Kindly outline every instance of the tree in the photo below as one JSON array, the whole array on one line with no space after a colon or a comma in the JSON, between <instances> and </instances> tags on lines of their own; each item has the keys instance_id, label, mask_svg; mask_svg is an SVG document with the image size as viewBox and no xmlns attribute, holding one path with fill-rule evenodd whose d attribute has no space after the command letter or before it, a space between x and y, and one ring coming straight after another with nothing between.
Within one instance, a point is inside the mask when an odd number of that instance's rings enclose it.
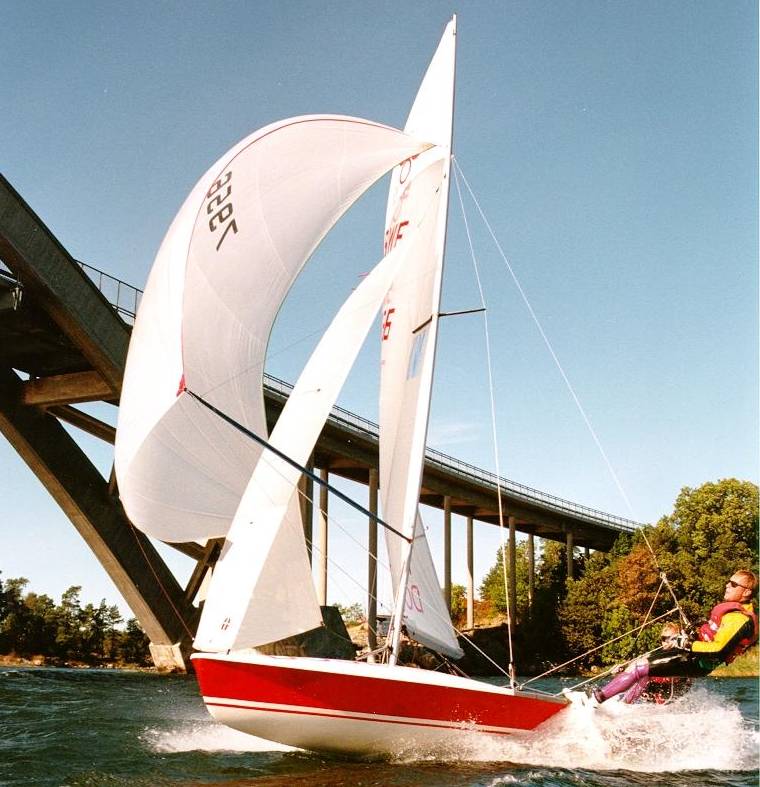
<instances>
[{"instance_id":1,"label":"tree","mask_svg":"<svg viewBox=\"0 0 760 787\"><path fill-rule=\"evenodd\" d=\"M25 644L25 633L28 616L28 610L25 606L23 592L28 583L27 578L10 578L4 582L2 605L3 614L0 620L0 652L21 652Z\"/></svg>"},{"instance_id":2,"label":"tree","mask_svg":"<svg viewBox=\"0 0 760 787\"><path fill-rule=\"evenodd\" d=\"M736 569L756 567L758 554L757 520L758 516L758 489L753 483L727 479L696 488L683 488L675 503L673 513L660 519L657 525L618 539L609 556L607 569L602 569L593 555L582 579L572 584L559 612L564 636L570 649L588 650L595 638L600 643L620 638L604 647L600 656L605 663L625 660L656 645L660 627L650 627L640 631L635 630L647 621L667 613L675 603L660 575L660 569L664 572L683 610L694 624L705 618L711 608L722 596L726 578ZM671 619L679 618L675 611Z\"/></svg>"},{"instance_id":3,"label":"tree","mask_svg":"<svg viewBox=\"0 0 760 787\"><path fill-rule=\"evenodd\" d=\"M346 606L339 604L335 604L341 615L346 625L353 625L364 622L366 619L363 606L360 602L354 602L353 604Z\"/></svg>"},{"instance_id":4,"label":"tree","mask_svg":"<svg viewBox=\"0 0 760 787\"><path fill-rule=\"evenodd\" d=\"M82 654L82 633L80 629L82 613L80 598L81 586L71 586L62 594L61 603L58 608L57 621L57 628L55 642L57 655L63 658L67 658Z\"/></svg>"},{"instance_id":5,"label":"tree","mask_svg":"<svg viewBox=\"0 0 760 787\"><path fill-rule=\"evenodd\" d=\"M640 627L654 618L667 614L675 605L672 596L660 573L664 572L681 607L693 624L705 619L712 606L721 599L726 578L740 567L756 570L758 559L758 487L750 482L726 479L693 488L684 487L676 499L672 514L662 517L657 524L630 534L621 534L608 554L595 553L583 564L576 560L575 580L567 580L565 544L544 540L538 566L531 625L519 632L524 647L534 660L555 662L590 651L607 642L604 646L579 662L583 665L624 661L657 645L660 626ZM495 563L481 584L481 594L503 612L505 607L500 549ZM527 558L524 548L517 551L518 616L523 618L527 595L522 590L527 584ZM679 618L675 611L669 619Z\"/></svg>"},{"instance_id":6,"label":"tree","mask_svg":"<svg viewBox=\"0 0 760 787\"><path fill-rule=\"evenodd\" d=\"M121 638L120 651L121 658L124 662L142 665L148 663L149 655L149 640L136 619L132 618L127 621L125 630Z\"/></svg>"},{"instance_id":7,"label":"tree","mask_svg":"<svg viewBox=\"0 0 760 787\"><path fill-rule=\"evenodd\" d=\"M603 641L605 616L613 609L616 599L615 571L608 555L596 551L588 560L583 575L577 580L567 583L567 592L557 611L562 638L567 654L571 656L579 656L595 648ZM592 654L578 661L578 666L590 666L599 657Z\"/></svg>"},{"instance_id":8,"label":"tree","mask_svg":"<svg viewBox=\"0 0 760 787\"><path fill-rule=\"evenodd\" d=\"M676 500L672 514L660 520L656 528L671 536L670 543L673 554L663 556L662 563L675 585L678 595L683 597L690 612L695 618L706 616L715 601L722 596L726 578L736 569L756 567L758 557L758 488L754 483L733 479L724 479L717 482L704 484L696 489L684 487Z\"/></svg>"},{"instance_id":9,"label":"tree","mask_svg":"<svg viewBox=\"0 0 760 787\"><path fill-rule=\"evenodd\" d=\"M52 598L44 594L40 595L30 592L24 597L24 605L27 611L26 624L23 640L19 642L19 651L29 654L52 655L53 646L56 630L56 606Z\"/></svg>"}]
</instances>

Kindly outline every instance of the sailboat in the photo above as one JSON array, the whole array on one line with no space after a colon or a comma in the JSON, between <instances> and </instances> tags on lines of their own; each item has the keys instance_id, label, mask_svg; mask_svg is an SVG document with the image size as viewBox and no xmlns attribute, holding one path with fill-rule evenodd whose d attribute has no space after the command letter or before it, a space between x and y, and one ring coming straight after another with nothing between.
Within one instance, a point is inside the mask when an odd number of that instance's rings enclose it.
<instances>
[{"instance_id":1,"label":"sailboat","mask_svg":"<svg viewBox=\"0 0 760 787\"><path fill-rule=\"evenodd\" d=\"M457 745L463 734L510 735L529 733L567 706L567 699L397 664L402 630L412 639L454 660L463 656L441 593L418 507L435 357L447 215L453 115L456 18L452 18L430 63L403 131L361 118L330 115L301 116L274 123L241 140L206 172L187 198L162 243L148 281L131 340L120 407L115 463L121 498L132 522L149 535L168 542L226 537L203 607L192 658L205 704L217 721L255 736L304 749L360 755L389 755L403 748ZM381 317L379 476L382 514L395 600L383 663L263 655L256 648L322 626L298 504L297 484L357 354L379 313ZM263 394L263 369L270 330L288 290L323 237L357 198L389 171L391 175L384 239L384 256L343 304L305 366L271 434L267 432Z\"/></svg>"}]
</instances>

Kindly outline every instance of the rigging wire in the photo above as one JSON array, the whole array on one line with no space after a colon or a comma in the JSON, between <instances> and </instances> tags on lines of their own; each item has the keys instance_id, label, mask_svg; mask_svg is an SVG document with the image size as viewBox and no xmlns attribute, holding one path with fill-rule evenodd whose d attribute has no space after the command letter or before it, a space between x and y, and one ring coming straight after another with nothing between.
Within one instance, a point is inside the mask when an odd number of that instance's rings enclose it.
<instances>
[{"instance_id":1,"label":"rigging wire","mask_svg":"<svg viewBox=\"0 0 760 787\"><path fill-rule=\"evenodd\" d=\"M181 625L192 641L196 635L192 632L183 616L175 604L168 590L163 583L150 559L138 534L138 530L131 521L127 519L131 531L145 562Z\"/></svg>"},{"instance_id":2,"label":"rigging wire","mask_svg":"<svg viewBox=\"0 0 760 787\"><path fill-rule=\"evenodd\" d=\"M545 671L521 683L518 688L522 689L525 686L557 671L628 636L640 629L639 625L628 631L591 649ZM571 689L577 688L586 684L597 680L603 675L607 674L613 670L614 666L608 670L572 686ZM652 619L650 625L666 617L676 611L676 606L666 612ZM631 659L628 663L635 659Z\"/></svg>"},{"instance_id":3,"label":"rigging wire","mask_svg":"<svg viewBox=\"0 0 760 787\"><path fill-rule=\"evenodd\" d=\"M549 339L500 243L497 238L456 158L454 158L455 171L462 179L502 259L552 358L564 382L601 455L628 509L629 513L633 519L633 509L627 494L612 465L591 422L582 405Z\"/></svg>"},{"instance_id":4,"label":"rigging wire","mask_svg":"<svg viewBox=\"0 0 760 787\"><path fill-rule=\"evenodd\" d=\"M507 621L509 656L509 669L511 686L515 686L515 669L512 636L512 611L510 607L510 594L508 585L504 519L501 486L501 478L497 435L496 428L496 416L493 375L488 317L483 289L462 196L457 170L458 164L454 169L454 179L460 204L481 303L483 310L483 322L488 374L492 437L493 442L495 466L502 563L502 570L507 610Z\"/></svg>"},{"instance_id":5,"label":"rigging wire","mask_svg":"<svg viewBox=\"0 0 760 787\"><path fill-rule=\"evenodd\" d=\"M454 626L450 618L439 613L434 607L427 611L439 620L450 624L455 633L463 638L468 644L508 678L512 679L512 675L495 661L461 630ZM368 551L337 518L319 508L314 497L310 497L304 490L297 486L295 488L300 497L311 502L325 516L329 523L334 524L347 536L359 546ZM335 567L358 587L370 597L369 589L348 572L338 563L328 555L327 559L330 564ZM375 595L372 596L386 614L392 613L392 608ZM282 473L269 459L266 454L262 454L260 461L267 462L275 472ZM379 567L389 573L391 568L375 554L375 557ZM312 550L321 554L320 548L314 544L313 540L304 539L311 544Z\"/></svg>"},{"instance_id":6,"label":"rigging wire","mask_svg":"<svg viewBox=\"0 0 760 787\"><path fill-rule=\"evenodd\" d=\"M191 390L186 388L187 394L223 420L279 458L302 472L314 481L330 490L342 500L365 515L373 519L380 525L409 543L413 542L413 538L408 537L356 502L335 488L331 486L307 468L296 462L274 446L270 442L238 422Z\"/></svg>"},{"instance_id":7,"label":"rigging wire","mask_svg":"<svg viewBox=\"0 0 760 787\"><path fill-rule=\"evenodd\" d=\"M455 179L461 203L462 199L459 189L459 175L464 183L521 297L577 408L590 433L593 440L632 518L634 514L630 500L609 458L558 357L510 262L456 158L452 157L454 165ZM684 612L665 572L661 569L655 552L647 536L645 528L639 530L660 576L671 596L681 619L687 630L693 626ZM465 216L465 226L472 251L472 245L467 221Z\"/></svg>"}]
</instances>

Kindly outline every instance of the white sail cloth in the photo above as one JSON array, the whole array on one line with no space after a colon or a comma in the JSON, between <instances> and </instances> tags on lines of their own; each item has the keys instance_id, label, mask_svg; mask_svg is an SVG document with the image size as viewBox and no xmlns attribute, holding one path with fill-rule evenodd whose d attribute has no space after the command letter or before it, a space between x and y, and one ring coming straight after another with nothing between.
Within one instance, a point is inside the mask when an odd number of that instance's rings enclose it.
<instances>
[{"instance_id":1,"label":"white sail cloth","mask_svg":"<svg viewBox=\"0 0 760 787\"><path fill-rule=\"evenodd\" d=\"M185 541L225 535L260 453L261 448L182 392L187 387L250 430L266 435L262 385L264 357L272 323L295 277L327 231L359 196L390 168L429 147L394 129L361 119L338 116L305 116L275 123L241 141L208 170L189 195L166 235L152 269L133 332L122 391L114 461L121 497L130 520L146 533L166 541Z\"/></svg>"},{"instance_id":2,"label":"white sail cloth","mask_svg":"<svg viewBox=\"0 0 760 787\"><path fill-rule=\"evenodd\" d=\"M196 648L213 651L257 646L311 629L321 624L322 619L311 576L300 519L285 513L295 508L295 491L302 471L266 449L257 464L234 518L221 557L216 566L194 644ZM361 283L342 306L304 368L275 426L269 442L297 464L305 464L381 305L389 286L403 259L404 249L398 249L385 257Z\"/></svg>"},{"instance_id":3,"label":"white sail cloth","mask_svg":"<svg viewBox=\"0 0 760 787\"><path fill-rule=\"evenodd\" d=\"M440 589L418 507L429 411L437 332L448 201L455 56L455 20L446 29L412 107L405 130L435 141L440 146L398 167L393 172L386 219L385 249L414 246L406 256L409 261L395 278L384 305L381 345L380 443L380 491L383 515L388 523L405 534L415 534L411 553L402 539L387 531L386 537L394 591L397 596L397 612L401 612L409 635L423 644L459 659L462 655Z\"/></svg>"}]
</instances>

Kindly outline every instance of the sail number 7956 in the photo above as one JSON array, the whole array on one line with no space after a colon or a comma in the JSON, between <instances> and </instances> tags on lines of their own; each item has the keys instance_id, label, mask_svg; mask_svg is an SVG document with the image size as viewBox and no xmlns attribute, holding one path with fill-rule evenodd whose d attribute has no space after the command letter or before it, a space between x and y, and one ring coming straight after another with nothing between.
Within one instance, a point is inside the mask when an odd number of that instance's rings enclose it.
<instances>
[{"instance_id":1,"label":"sail number 7956","mask_svg":"<svg viewBox=\"0 0 760 787\"><path fill-rule=\"evenodd\" d=\"M223 227L223 231L216 246L216 251L218 251L231 229L235 235L238 231L236 220L232 218L234 210L232 202L232 186L231 182L232 172L228 171L213 183L206 196L206 212L210 217L208 223L210 231L215 232Z\"/></svg>"}]
</instances>

